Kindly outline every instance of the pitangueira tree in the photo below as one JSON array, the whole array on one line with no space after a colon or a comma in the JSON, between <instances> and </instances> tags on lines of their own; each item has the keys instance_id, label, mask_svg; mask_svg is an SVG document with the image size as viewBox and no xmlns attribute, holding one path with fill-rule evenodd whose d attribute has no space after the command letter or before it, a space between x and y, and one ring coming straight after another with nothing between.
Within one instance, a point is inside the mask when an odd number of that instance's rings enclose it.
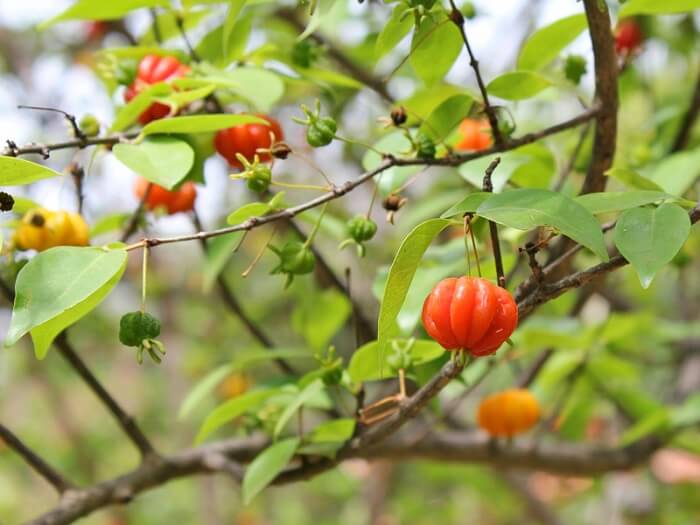
<instances>
[{"instance_id":1,"label":"pitangueira tree","mask_svg":"<svg viewBox=\"0 0 700 525\"><path fill-rule=\"evenodd\" d=\"M0 154L3 226L0 281L9 320L3 349L13 364L5 378L0 438L8 450L0 465L18 471L15 456L58 493L58 499L16 505L9 519L34 524L70 524L99 511L113 523L185 523L139 503L172 480L217 474L232 479L237 497L224 499L243 523L357 523L358 519L298 502L338 498L340 472L371 485L350 489L367 500L366 523L451 523L455 511L423 506L449 477L451 490L478 491L486 476L515 506L495 504L492 494L471 505L488 523L513 523L524 507L530 523L585 523L581 499L602 513L605 484L578 484L568 492L542 488L541 476L604 479L634 468L637 481L650 469L658 481L697 479L669 465L700 463L700 396L697 370L700 254L698 184L700 174L698 0L583 0L563 8L560 2L526 2L512 37L498 3L424 0L366 1L76 0L36 29L48 38L65 28L82 28L80 59L99 80L113 107L110 120L36 102L28 91L17 112L67 124L65 135L22 142L9 135ZM16 391L30 378L47 388L52 415L71 442L60 455L48 428L37 435L28 422L34 406ZM65 397L80 381L105 412L88 420ZM206 487L199 522L224 523L212 484ZM700 512L697 499L675 504L679 524ZM282 504L264 505L280 485L298 487ZM20 75L13 49L1 42L8 74ZM652 504L643 523L658 522L665 508ZM169 496L168 504L180 510L196 498ZM414 460L447 465L436 476ZM403 468L421 496L391 472ZM657 488L655 498L681 498ZM295 504L305 517L291 518Z\"/></svg>"}]
</instances>

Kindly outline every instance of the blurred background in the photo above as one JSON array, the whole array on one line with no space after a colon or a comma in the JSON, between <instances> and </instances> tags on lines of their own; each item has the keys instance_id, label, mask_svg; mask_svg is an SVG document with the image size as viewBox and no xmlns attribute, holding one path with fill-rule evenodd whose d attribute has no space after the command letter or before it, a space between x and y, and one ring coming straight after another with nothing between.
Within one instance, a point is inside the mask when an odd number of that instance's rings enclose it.
<instances>
[{"instance_id":1,"label":"blurred background","mask_svg":"<svg viewBox=\"0 0 700 525\"><path fill-rule=\"evenodd\" d=\"M103 510L80 522L92 525L203 523L216 525L377 524L534 524L522 495L529 492L555 508L564 523L649 524L678 525L700 523L700 458L689 451L665 450L655 456L650 468L593 480L557 477L535 472L514 479L488 467L417 462L397 464L355 460L305 483L269 490L244 509L236 486L225 478L187 479L141 495L126 508ZM162 365L137 365L132 351L118 344L118 316L140 305L140 257L133 256L126 277L103 305L71 329L71 340L104 384L136 417L161 450L169 453L190 445L204 414L244 384L274 380L275 370L262 367L223 384L198 412L180 420L176 416L186 394L208 372L257 344L219 301L215 292L203 293L202 253L197 243L158 247L154 252L149 284L149 305L162 321L167 355ZM58 142L71 136L61 115L16 108L21 104L56 107L78 116L91 112L107 128L124 99L121 88L110 94L97 72L96 50L129 45L125 32L147 41L152 21L146 9L128 16L119 30L111 25L95 36L90 22L66 22L38 32L36 24L62 11L72 2L65 0L0 1L0 142ZM15 432L78 482L106 479L136 465L138 456L103 409L56 353L38 362L26 341L0 353L0 415ZM621 77L622 101L619 158L630 167L641 166L664 155L688 99L700 65L697 34L700 15L666 16L644 22L649 35L641 54ZM347 217L366 211L373 188L361 188L332 207L317 244L339 276L350 266L353 292L368 319L375 319L384 276L400 239L420 221L443 212L480 177L488 159L460 170L431 169L407 189L408 205L397 214L395 226L387 223L379 205L373 211L381 233L361 261L352 250L337 251ZM342 327L350 309L346 299L309 276L297 279L288 292L283 292L283 277L267 275L276 263L272 253L263 257L247 279L240 276L269 238L271 229L251 233L224 273L248 313L279 342L291 346L308 346L308 333L327 326L340 353L347 358L355 347L351 330ZM679 379L665 369L674 342L698 327L671 323L684 317L678 297L677 281L697 301L700 282L696 264L662 270L649 291L642 292L632 269L622 270L607 282L634 310L619 314L602 346L646 345L640 359L649 361L638 380L652 391ZM338 118L342 134L373 144L384 132L378 120L391 109L374 91L307 89L289 83L286 94L270 113L281 122L291 147L316 163L337 184L361 173L364 148L336 142L318 154L305 146L304 129L290 119L300 115L299 100L310 104L318 95ZM579 2L555 0L475 1L477 16L466 25L486 80L513 68L522 43L534 29L583 10ZM56 151L45 163L60 172L73 160L86 166L84 214L91 226L106 216L132 212L138 203L131 190L135 175L102 148ZM382 2L335 1L318 28L364 67L371 67L373 42L391 12ZM579 114L582 101L590 103L593 83L590 41L585 33L566 50L588 58L588 70L579 87L547 91L533 100L506 104L519 135ZM49 508L56 499L51 489L0 444L0 524L19 523ZM609 318L610 303L594 296L579 319L561 319L577 296L570 294L543 309L522 334L519 348L526 359L554 337L566 338L573 351L587 344L573 337ZM227 213L254 199L241 181L230 181L224 160L213 154L204 164L205 185L199 185L196 209L206 229L222 225ZM452 272L463 259L461 240L446 240L429 252L400 321L408 333L416 325L421 298L435 280ZM409 66L401 65L411 46L405 41L380 61L375 72L381 79L391 74L387 89L396 100L409 98L421 89ZM8 190L54 209L77 209L72 177L66 176ZM612 404L590 399L592 406L571 439L605 443L617 436ZM255 16L247 50L290 42L299 32L283 20ZM563 166L579 138L574 131L547 140L545 165L550 181ZM169 235L195 231L190 217L183 215L148 218L147 233ZM274 168L278 176L307 183L315 177L307 162L293 158ZM521 364L499 367L474 398L513 384ZM207 5L203 21L188 33L194 43L222 22L223 6ZM464 53L446 78L455 85L476 87ZM534 386L545 406L555 404L555 372ZM395 173L379 182L382 197L405 182L408 174ZM520 232L504 232L507 265L512 265ZM474 400L462 404L456 416L473 425ZM669 323L663 337L649 332L649 325L661 315ZM0 333L5 333L11 314L5 301L0 309ZM697 230L684 250L691 259L700 249ZM293 191L285 199L292 204L308 200L313 193ZM571 187L579 180L588 155L585 147ZM185 49L177 34L164 46ZM308 214L300 225L308 232L316 215ZM563 82L560 62L551 75ZM322 297L328 307L321 311L314 305ZM100 238L104 243L116 237L112 231ZM283 63L268 66L285 73Z\"/></svg>"}]
</instances>

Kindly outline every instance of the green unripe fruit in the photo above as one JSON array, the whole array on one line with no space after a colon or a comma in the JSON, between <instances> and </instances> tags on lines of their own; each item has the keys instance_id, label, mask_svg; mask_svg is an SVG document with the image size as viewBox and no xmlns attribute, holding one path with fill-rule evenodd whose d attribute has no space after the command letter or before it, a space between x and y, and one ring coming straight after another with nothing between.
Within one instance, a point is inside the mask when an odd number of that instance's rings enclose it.
<instances>
[{"instance_id":1,"label":"green unripe fruit","mask_svg":"<svg viewBox=\"0 0 700 525\"><path fill-rule=\"evenodd\" d=\"M476 9L473 3L472 2L468 2L463 5L461 10L464 17L468 19L473 19L476 15Z\"/></svg>"},{"instance_id":2,"label":"green unripe fruit","mask_svg":"<svg viewBox=\"0 0 700 525\"><path fill-rule=\"evenodd\" d=\"M416 149L416 154L418 158L423 159L432 159L435 157L436 149L435 143L433 141L429 136L423 133L419 132L416 137L415 141Z\"/></svg>"},{"instance_id":3,"label":"green unripe fruit","mask_svg":"<svg viewBox=\"0 0 700 525\"><path fill-rule=\"evenodd\" d=\"M325 146L331 143L334 139L337 128L335 120L329 117L322 117L311 121L308 126L307 131L307 141L309 145L315 148Z\"/></svg>"},{"instance_id":4,"label":"green unripe fruit","mask_svg":"<svg viewBox=\"0 0 700 525\"><path fill-rule=\"evenodd\" d=\"M90 137L94 137L99 135L100 130L100 126L99 122L96 117L90 114L85 114L81 119L79 123L79 129L85 136Z\"/></svg>"},{"instance_id":5,"label":"green unripe fruit","mask_svg":"<svg viewBox=\"0 0 700 525\"><path fill-rule=\"evenodd\" d=\"M323 383L327 386L332 386L337 385L341 382L343 374L342 368L339 366L332 366L325 369L323 373L322 378Z\"/></svg>"},{"instance_id":6,"label":"green unripe fruit","mask_svg":"<svg viewBox=\"0 0 700 525\"><path fill-rule=\"evenodd\" d=\"M375 236L377 229L377 225L375 222L363 215L357 215L350 220L347 224L348 233L355 242L360 243L370 240Z\"/></svg>"},{"instance_id":7,"label":"green unripe fruit","mask_svg":"<svg viewBox=\"0 0 700 525\"><path fill-rule=\"evenodd\" d=\"M280 249L272 248L280 258L280 263L272 273L284 273L297 275L310 273L315 268L315 257L312 251L301 242L297 241L289 241Z\"/></svg>"},{"instance_id":8,"label":"green unripe fruit","mask_svg":"<svg viewBox=\"0 0 700 525\"><path fill-rule=\"evenodd\" d=\"M411 356L405 352L395 352L387 357L387 363L391 369L395 371L403 369L404 370L408 369L411 366L412 362Z\"/></svg>"},{"instance_id":9,"label":"green unripe fruit","mask_svg":"<svg viewBox=\"0 0 700 525\"><path fill-rule=\"evenodd\" d=\"M133 347L139 347L144 340L154 339L160 335L160 323L156 317L144 312L138 311L128 313L122 316L120 323L119 340L123 345Z\"/></svg>"},{"instance_id":10,"label":"green unripe fruit","mask_svg":"<svg viewBox=\"0 0 700 525\"><path fill-rule=\"evenodd\" d=\"M303 68L309 68L317 58L318 51L316 46L310 39L306 39L294 44L291 53L292 62L296 65Z\"/></svg>"},{"instance_id":11,"label":"green unripe fruit","mask_svg":"<svg viewBox=\"0 0 700 525\"><path fill-rule=\"evenodd\" d=\"M564 68L564 72L567 79L571 81L573 84L578 85L582 77L587 72L587 63L585 57L578 55L569 55L566 60Z\"/></svg>"},{"instance_id":12,"label":"green unripe fruit","mask_svg":"<svg viewBox=\"0 0 700 525\"><path fill-rule=\"evenodd\" d=\"M134 61L128 61L126 62L120 62L115 69L115 79L119 85L129 85L133 82L136 77L138 64Z\"/></svg>"},{"instance_id":13,"label":"green unripe fruit","mask_svg":"<svg viewBox=\"0 0 700 525\"><path fill-rule=\"evenodd\" d=\"M257 192L265 192L269 187L272 180L272 173L270 168L267 165L259 164L253 167L247 178L247 187L251 190Z\"/></svg>"}]
</instances>

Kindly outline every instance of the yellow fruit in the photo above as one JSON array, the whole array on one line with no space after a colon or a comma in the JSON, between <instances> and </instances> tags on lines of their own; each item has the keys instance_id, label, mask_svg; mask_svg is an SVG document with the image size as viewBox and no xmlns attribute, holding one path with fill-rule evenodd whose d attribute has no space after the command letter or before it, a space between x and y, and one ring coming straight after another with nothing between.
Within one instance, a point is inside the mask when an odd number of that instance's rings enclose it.
<instances>
[{"instance_id":1,"label":"yellow fruit","mask_svg":"<svg viewBox=\"0 0 700 525\"><path fill-rule=\"evenodd\" d=\"M29 211L25 214L14 236L15 243L19 249L42 251L52 247L65 245L78 246L87 246L89 241L89 229L83 218L76 213L62 211L54 212L40 207Z\"/></svg>"},{"instance_id":2,"label":"yellow fruit","mask_svg":"<svg viewBox=\"0 0 700 525\"><path fill-rule=\"evenodd\" d=\"M226 378L221 384L219 388L219 392L223 397L228 399L236 397L245 393L252 385L252 380L247 375L240 373L233 373Z\"/></svg>"},{"instance_id":3,"label":"yellow fruit","mask_svg":"<svg viewBox=\"0 0 700 525\"><path fill-rule=\"evenodd\" d=\"M536 398L528 391L524 389L511 389L489 396L483 400L479 407L478 414L478 425L493 437L511 437L517 434L525 432L534 426L540 418L540 407Z\"/></svg>"}]
</instances>

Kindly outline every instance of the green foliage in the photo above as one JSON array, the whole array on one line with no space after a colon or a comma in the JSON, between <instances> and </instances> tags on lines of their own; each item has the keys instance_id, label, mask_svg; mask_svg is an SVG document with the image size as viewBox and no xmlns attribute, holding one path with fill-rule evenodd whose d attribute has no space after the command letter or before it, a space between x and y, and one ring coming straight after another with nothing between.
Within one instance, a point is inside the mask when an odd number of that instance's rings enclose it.
<instances>
[{"instance_id":1,"label":"green foliage","mask_svg":"<svg viewBox=\"0 0 700 525\"><path fill-rule=\"evenodd\" d=\"M425 16L414 33L411 45L410 63L420 78L429 86L435 84L442 79L451 68L461 51L463 45L461 37L456 26L443 16L441 17Z\"/></svg>"},{"instance_id":2,"label":"green foliage","mask_svg":"<svg viewBox=\"0 0 700 525\"><path fill-rule=\"evenodd\" d=\"M29 184L44 179L59 176L60 174L46 167L36 163L22 159L4 156L0 156L0 172L2 172L2 185L9 186Z\"/></svg>"},{"instance_id":3,"label":"green foliage","mask_svg":"<svg viewBox=\"0 0 700 525\"><path fill-rule=\"evenodd\" d=\"M127 254L122 247L108 248L56 247L41 253L32 259L18 274L15 289L16 295L11 322L4 346L11 346L27 333L31 334L37 358L43 359L55 337L64 329L77 321L88 313L104 299L121 277L126 265Z\"/></svg>"},{"instance_id":4,"label":"green foliage","mask_svg":"<svg viewBox=\"0 0 700 525\"><path fill-rule=\"evenodd\" d=\"M250 465L246 472L242 487L243 501L247 504L276 477L293 457L299 445L299 440L295 438L290 438L272 445L259 454Z\"/></svg>"},{"instance_id":5,"label":"green foliage","mask_svg":"<svg viewBox=\"0 0 700 525\"><path fill-rule=\"evenodd\" d=\"M118 144L114 146L113 151L116 158L129 168L149 181L168 189L172 189L180 183L190 170L194 161L194 152L187 142L168 136L152 136L145 139L140 144Z\"/></svg>"},{"instance_id":6,"label":"green foliage","mask_svg":"<svg viewBox=\"0 0 700 525\"><path fill-rule=\"evenodd\" d=\"M548 79L541 75L530 71L513 71L515 72L506 73L494 79L488 84L487 89L490 94L503 99L510 100L521 100L531 98L553 84Z\"/></svg>"},{"instance_id":7,"label":"green foliage","mask_svg":"<svg viewBox=\"0 0 700 525\"><path fill-rule=\"evenodd\" d=\"M534 32L523 45L517 63L518 70L538 70L546 66L555 59L566 46L572 42L586 29L587 25L585 14L576 14L559 20Z\"/></svg>"},{"instance_id":8,"label":"green foliage","mask_svg":"<svg viewBox=\"0 0 700 525\"><path fill-rule=\"evenodd\" d=\"M655 274L661 267L670 262L686 241L690 230L690 221L687 213L680 207L674 204L664 204L656 208L636 208L628 210L620 216L615 228L615 243L622 254L633 265L639 276L642 287L648 288Z\"/></svg>"}]
</instances>

